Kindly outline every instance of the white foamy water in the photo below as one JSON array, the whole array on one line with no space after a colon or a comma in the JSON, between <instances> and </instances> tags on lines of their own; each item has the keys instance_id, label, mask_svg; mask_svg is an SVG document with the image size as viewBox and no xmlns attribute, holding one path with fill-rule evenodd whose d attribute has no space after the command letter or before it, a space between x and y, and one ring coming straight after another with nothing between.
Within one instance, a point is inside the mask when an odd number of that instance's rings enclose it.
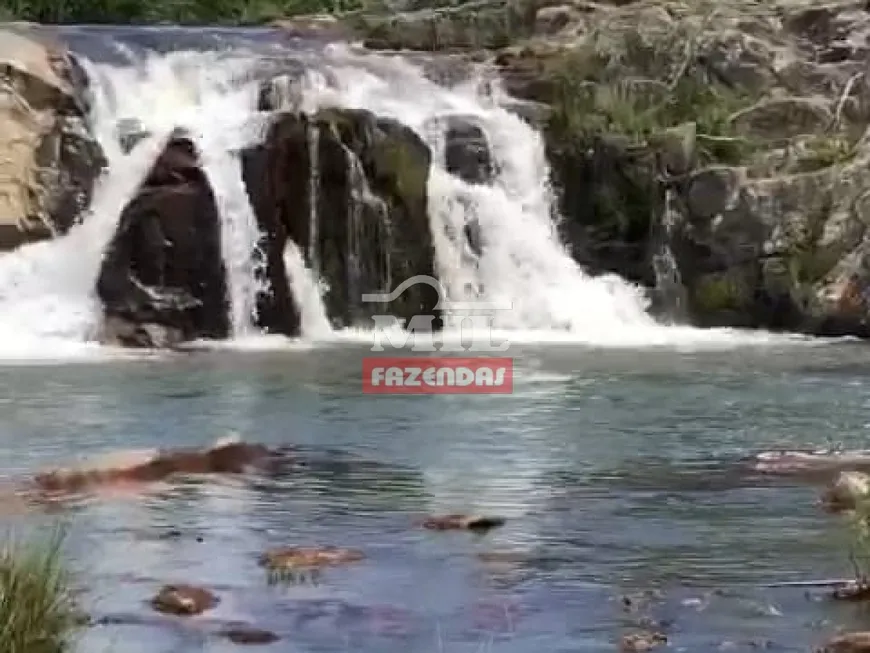
<instances>
[{"instance_id":1,"label":"white foamy water","mask_svg":"<svg viewBox=\"0 0 870 653\"><path fill-rule=\"evenodd\" d=\"M469 82L448 90L424 78L419 69L395 57L356 54L343 47L334 48L328 74L310 74L304 99L307 110L333 105L366 109L406 124L425 140L434 153L428 188L430 219L436 251L438 275L451 301L465 302L477 300L505 308L491 311L494 327L513 342L573 342L601 346L730 346L738 344L796 341L807 339L734 329L700 329L659 325L647 312L649 303L642 289L614 275L590 276L570 257L556 230L554 197L549 186L549 169L541 136L522 120L499 105L500 90ZM471 117L486 133L497 172L492 185L471 185L446 171L443 158L444 132L436 127L448 115ZM466 225L478 223L484 248L481 257L471 256L461 235ZM451 342L461 337L461 327L455 323L443 337ZM363 339L366 334L351 329L343 338Z\"/></svg>"},{"instance_id":2,"label":"white foamy water","mask_svg":"<svg viewBox=\"0 0 870 653\"><path fill-rule=\"evenodd\" d=\"M474 83L447 90L426 80L416 68L395 58L359 55L338 47L318 62L330 71L331 84L323 76L311 75L304 86L303 109L332 105L367 109L409 125L435 152L428 190L438 275L452 300L482 300L511 308L492 312L499 338L511 342L579 343L597 346L641 347L656 346L715 347L807 340L802 338L733 330L706 330L658 325L648 314L643 291L615 276L590 277L574 262L560 242L552 216L554 204L540 134L498 105L498 93L487 95ZM256 113L257 83L246 79L258 64L253 55L179 52L136 59L125 67L86 64L95 95L92 123L109 162L84 221L60 239L25 246L0 256L0 359L46 359L114 355L118 352L93 344L101 313L94 287L104 252L115 231L123 207L131 199L174 128L186 129L200 150L204 170L213 186L221 218L223 255L227 269L234 340L214 346L244 349L269 349L301 346L279 336L260 337L251 324L258 288L252 256L259 234L243 182L238 151L263 137L263 117ZM305 268L301 248L313 255L319 216L315 204L310 214L312 242L291 244L285 255L291 286L302 314L304 341L323 343L337 341L372 342L372 332L356 329L332 332L318 289L316 256L312 258L313 270ZM490 186L470 185L445 171L443 159L444 130L432 129L433 120L454 114L472 116L485 130L499 172ZM147 135L128 155L119 148L117 137L118 121L135 121ZM477 222L485 249L478 259L457 236L468 223ZM464 334L456 324L435 341L458 343ZM317 169L300 170L314 190L321 182Z\"/></svg>"},{"instance_id":3,"label":"white foamy water","mask_svg":"<svg viewBox=\"0 0 870 653\"><path fill-rule=\"evenodd\" d=\"M256 229L242 182L238 160L233 152L259 134L250 124L256 98L256 88L232 83L254 63L242 58L217 60L214 55L178 53L165 56L155 56L121 68L83 62L91 79L94 96L91 119L94 131L108 159L108 167L97 185L91 206L81 223L60 239L27 245L0 257L0 357L16 359L90 357L95 353L118 353L93 343L99 325L100 306L94 290L103 254L116 230L122 209L135 193L174 128L188 129L201 151L204 169L212 181L220 210L235 330L240 335L249 331L249 311L255 291L250 254L256 241ZM133 120L147 136L127 155L121 149L117 139L119 121Z\"/></svg>"},{"instance_id":4,"label":"white foamy water","mask_svg":"<svg viewBox=\"0 0 870 653\"><path fill-rule=\"evenodd\" d=\"M288 279L294 299L301 314L301 328L306 337L312 339L329 339L333 331L325 311L319 287L313 271L306 268L299 248L292 240L288 240L283 257L288 275Z\"/></svg>"}]
</instances>

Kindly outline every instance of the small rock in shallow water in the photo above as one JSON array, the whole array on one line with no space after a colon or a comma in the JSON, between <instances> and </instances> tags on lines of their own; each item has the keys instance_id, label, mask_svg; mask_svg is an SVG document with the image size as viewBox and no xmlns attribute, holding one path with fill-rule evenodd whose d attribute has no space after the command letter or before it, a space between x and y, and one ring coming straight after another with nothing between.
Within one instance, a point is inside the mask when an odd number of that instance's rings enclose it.
<instances>
[{"instance_id":1,"label":"small rock in shallow water","mask_svg":"<svg viewBox=\"0 0 870 653\"><path fill-rule=\"evenodd\" d=\"M857 602L870 600L870 585L863 583L852 583L835 589L831 594L831 598L835 600L850 601Z\"/></svg>"},{"instance_id":2,"label":"small rock in shallow water","mask_svg":"<svg viewBox=\"0 0 870 653\"><path fill-rule=\"evenodd\" d=\"M668 643L667 637L664 634L656 632L643 632L639 633L634 633L623 636L620 643L620 653L643 653L651 650L661 645Z\"/></svg>"},{"instance_id":3,"label":"small rock in shallow water","mask_svg":"<svg viewBox=\"0 0 870 653\"><path fill-rule=\"evenodd\" d=\"M268 644L278 641L280 638L273 632L256 628L244 626L238 626L227 628L217 633L221 636L226 638L233 643L241 645L246 644Z\"/></svg>"},{"instance_id":4,"label":"small rock in shallow water","mask_svg":"<svg viewBox=\"0 0 870 653\"><path fill-rule=\"evenodd\" d=\"M286 547L270 550L261 555L259 562L261 566L273 571L323 567L346 564L362 560L366 557L361 551L338 547Z\"/></svg>"},{"instance_id":5,"label":"small rock in shallow water","mask_svg":"<svg viewBox=\"0 0 870 653\"><path fill-rule=\"evenodd\" d=\"M837 636L828 641L819 651L819 653L870 653L870 631L848 633Z\"/></svg>"},{"instance_id":6,"label":"small rock in shallow water","mask_svg":"<svg viewBox=\"0 0 870 653\"><path fill-rule=\"evenodd\" d=\"M505 525L505 518L474 515L451 514L440 516L431 516L424 519L422 526L427 529L432 530L468 530L476 532L486 532L490 530Z\"/></svg>"},{"instance_id":7,"label":"small rock in shallow water","mask_svg":"<svg viewBox=\"0 0 870 653\"><path fill-rule=\"evenodd\" d=\"M156 611L167 614L182 615L197 615L216 606L219 602L218 597L208 590L190 585L167 585L152 599L151 604Z\"/></svg>"}]
</instances>

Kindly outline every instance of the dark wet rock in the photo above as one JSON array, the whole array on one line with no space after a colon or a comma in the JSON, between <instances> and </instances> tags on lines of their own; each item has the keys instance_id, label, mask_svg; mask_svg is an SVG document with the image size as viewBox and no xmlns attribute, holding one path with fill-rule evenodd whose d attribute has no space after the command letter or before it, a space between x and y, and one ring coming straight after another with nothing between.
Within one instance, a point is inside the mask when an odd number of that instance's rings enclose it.
<instances>
[{"instance_id":1,"label":"dark wet rock","mask_svg":"<svg viewBox=\"0 0 870 653\"><path fill-rule=\"evenodd\" d=\"M642 653L667 644L668 640L664 634L656 632L640 632L624 635L621 640L619 649L621 653Z\"/></svg>"},{"instance_id":2,"label":"dark wet rock","mask_svg":"<svg viewBox=\"0 0 870 653\"><path fill-rule=\"evenodd\" d=\"M819 649L819 653L870 653L870 632L853 632L836 636L829 640L824 646Z\"/></svg>"},{"instance_id":3,"label":"dark wet rock","mask_svg":"<svg viewBox=\"0 0 870 653\"><path fill-rule=\"evenodd\" d=\"M258 320L263 329L295 336L299 330L299 316L289 289L283 256L288 238L298 246L305 261L327 285L324 301L329 319L338 326L370 325L371 315L389 314L406 320L420 314L438 317L436 291L427 284L415 284L390 303L362 302L362 294L392 291L399 283L417 275L435 276L434 251L427 211L427 185L431 153L423 141L406 126L363 110L324 109L311 116L289 112L277 114L262 145L244 152L244 176L261 229L266 234L261 247L266 254L265 273L272 290L258 299Z\"/></svg>"},{"instance_id":4,"label":"dark wet rock","mask_svg":"<svg viewBox=\"0 0 870 653\"><path fill-rule=\"evenodd\" d=\"M218 635L227 639L235 644L242 645L260 645L273 643L279 641L280 637L271 631L241 625L237 626L228 627L219 631Z\"/></svg>"},{"instance_id":5,"label":"dark wet rock","mask_svg":"<svg viewBox=\"0 0 870 653\"><path fill-rule=\"evenodd\" d=\"M151 605L156 611L168 614L183 616L195 615L200 614L217 606L219 602L219 598L207 589L190 585L179 584L164 586L160 591L151 601Z\"/></svg>"},{"instance_id":6,"label":"dark wet rock","mask_svg":"<svg viewBox=\"0 0 870 653\"><path fill-rule=\"evenodd\" d=\"M136 195L123 210L117 231L105 254L97 285L98 294L104 305L105 318L101 334L102 342L132 347L165 347L200 338L221 339L229 334L227 287L221 249L220 221L213 191L200 165L198 155L192 142L181 133L176 133L155 163Z\"/></svg>"},{"instance_id":7,"label":"dark wet rock","mask_svg":"<svg viewBox=\"0 0 870 653\"><path fill-rule=\"evenodd\" d=\"M488 184L496 173L495 165L485 131L474 116L449 115L436 121L443 124L445 145L444 158L447 171L468 183L477 184Z\"/></svg>"},{"instance_id":8,"label":"dark wet rock","mask_svg":"<svg viewBox=\"0 0 870 653\"><path fill-rule=\"evenodd\" d=\"M454 514L448 515L426 517L422 523L423 528L440 531L449 530L468 530L473 532L484 533L498 527L503 526L506 521L504 518L489 516Z\"/></svg>"},{"instance_id":9,"label":"dark wet rock","mask_svg":"<svg viewBox=\"0 0 870 653\"><path fill-rule=\"evenodd\" d=\"M290 570L336 566L362 561L365 557L364 553L358 550L331 546L329 547L286 547L269 550L262 554L259 560L259 564L271 571Z\"/></svg>"},{"instance_id":10,"label":"dark wet rock","mask_svg":"<svg viewBox=\"0 0 870 653\"><path fill-rule=\"evenodd\" d=\"M89 204L95 182L107 162L102 150L87 126L87 78L70 53L59 45L29 29L5 27L0 32L0 148L3 154L0 164L0 249L10 249L24 243L65 233L80 217Z\"/></svg>"}]
</instances>

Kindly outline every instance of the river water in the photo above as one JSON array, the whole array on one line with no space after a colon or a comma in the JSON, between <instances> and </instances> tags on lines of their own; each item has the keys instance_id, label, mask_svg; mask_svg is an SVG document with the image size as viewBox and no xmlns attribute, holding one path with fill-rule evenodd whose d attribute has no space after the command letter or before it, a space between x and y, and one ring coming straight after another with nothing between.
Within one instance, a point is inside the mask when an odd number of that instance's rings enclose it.
<instances>
[{"instance_id":1,"label":"river water","mask_svg":"<svg viewBox=\"0 0 870 653\"><path fill-rule=\"evenodd\" d=\"M766 583L849 575L842 523L813 507L817 487L749 478L736 471L740 454L785 443L823 445L829 438L849 446L867 445L869 349L858 343L748 347L700 353L670 348L608 351L558 345L514 347L517 375L513 396L376 396L361 394L360 369L365 348L351 344L264 353L200 352L133 362L3 367L0 432L3 471L12 477L88 453L139 447L206 445L233 429L249 441L300 445L309 464L280 480L220 480L170 487L143 496L102 499L29 524L58 519L68 524L67 552L87 591L84 601L94 617L109 623L84 631L79 650L87 652L157 653L234 650L237 646L213 636L217 620L236 620L273 631L283 639L262 650L311 652L609 651L643 617L658 621L676 650L699 652L772 646L777 650L806 650L840 625L860 626L862 614L794 588L764 588ZM361 548L368 558L360 564L326 570L316 584L269 585L255 561L263 549L283 545L334 545ZM195 582L216 590L223 600L213 612L187 620L159 619L146 603L163 583ZM508 517L507 525L484 536L424 531L414 523L421 514L471 510ZM638 612L625 611L621 596L655 591L661 594Z\"/></svg>"}]
</instances>

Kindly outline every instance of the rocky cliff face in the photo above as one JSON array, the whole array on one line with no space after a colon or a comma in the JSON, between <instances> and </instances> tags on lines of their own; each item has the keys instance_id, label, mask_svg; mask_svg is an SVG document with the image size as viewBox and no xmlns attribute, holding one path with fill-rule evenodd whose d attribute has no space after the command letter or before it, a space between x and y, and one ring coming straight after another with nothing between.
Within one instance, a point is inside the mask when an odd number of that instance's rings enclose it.
<instances>
[{"instance_id":1,"label":"rocky cliff face","mask_svg":"<svg viewBox=\"0 0 870 653\"><path fill-rule=\"evenodd\" d=\"M212 189L199 164L197 152L192 142L178 132L168 143L135 196L122 212L118 229L105 255L97 285L98 294L104 305L105 315L102 339L111 344L139 347L163 347L198 338L224 339L229 333L227 288L221 248L219 216Z\"/></svg>"},{"instance_id":2,"label":"rocky cliff face","mask_svg":"<svg viewBox=\"0 0 870 653\"><path fill-rule=\"evenodd\" d=\"M549 107L545 130L554 179L561 193L565 233L576 259L593 271L612 271L656 289L657 308L666 315L704 325L738 325L831 334L867 335L870 322L864 197L870 185L867 169L870 90L865 72L870 14L864 2L848 1L820 4L804 0L709 2L570 2L509 3L487 2L486 21L455 9L391 19L368 19L357 26L373 47L464 52L467 59L486 60L502 75L511 94ZM471 21L476 25L476 39L467 38Z\"/></svg>"},{"instance_id":3,"label":"rocky cliff face","mask_svg":"<svg viewBox=\"0 0 870 653\"><path fill-rule=\"evenodd\" d=\"M46 238L66 232L88 205L94 182L105 163L100 147L88 132L85 121L87 80L73 59L60 47L34 38L24 29L0 28L0 151L4 152L0 160L0 250L11 249L22 243Z\"/></svg>"}]
</instances>

